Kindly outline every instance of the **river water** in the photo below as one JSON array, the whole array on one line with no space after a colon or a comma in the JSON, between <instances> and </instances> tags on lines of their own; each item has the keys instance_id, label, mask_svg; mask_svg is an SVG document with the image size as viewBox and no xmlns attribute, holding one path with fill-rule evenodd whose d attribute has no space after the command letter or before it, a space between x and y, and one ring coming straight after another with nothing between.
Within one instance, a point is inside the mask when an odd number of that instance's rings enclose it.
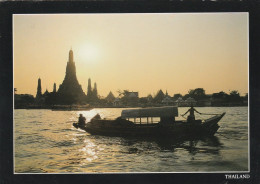
<instances>
[{"instance_id":1,"label":"river water","mask_svg":"<svg viewBox=\"0 0 260 184\"><path fill-rule=\"evenodd\" d=\"M80 112L86 117L87 121L98 112L103 118L115 118L120 116L122 109L118 108L105 108L93 109L89 111L62 111L40 110L14 110L14 167L15 173L112 173L117 172L121 173L130 172L212 172L245 171L249 171L248 162L249 155L248 150L248 107L198 107L197 110L204 113L219 113L226 112L226 114L219 123L220 127L214 137L200 140L193 140L179 141L171 140L163 141L159 139L151 140L132 138L111 137L92 135L84 131L77 129L72 126L73 121L77 121ZM179 114L183 113L189 108L179 107ZM196 118L206 119L208 116L201 116L197 115Z\"/></svg>"}]
</instances>

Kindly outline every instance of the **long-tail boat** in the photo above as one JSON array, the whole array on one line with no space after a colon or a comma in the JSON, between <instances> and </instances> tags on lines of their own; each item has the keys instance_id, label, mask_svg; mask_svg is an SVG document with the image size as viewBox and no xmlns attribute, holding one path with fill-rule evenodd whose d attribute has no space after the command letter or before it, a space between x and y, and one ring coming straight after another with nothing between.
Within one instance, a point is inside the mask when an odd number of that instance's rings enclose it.
<instances>
[{"instance_id":1,"label":"long-tail boat","mask_svg":"<svg viewBox=\"0 0 260 184\"><path fill-rule=\"evenodd\" d=\"M216 133L219 128L218 122L226 113L217 114L210 118L205 120L180 120L176 121L174 117L178 117L178 108L172 106L170 107L163 107L149 108L133 109L123 110L120 117L113 119L102 119L99 114L93 117L90 121L85 124L73 123L74 127L82 129L89 133L94 135L117 136L125 137L129 136L164 137L199 137L212 136Z\"/></svg>"}]
</instances>

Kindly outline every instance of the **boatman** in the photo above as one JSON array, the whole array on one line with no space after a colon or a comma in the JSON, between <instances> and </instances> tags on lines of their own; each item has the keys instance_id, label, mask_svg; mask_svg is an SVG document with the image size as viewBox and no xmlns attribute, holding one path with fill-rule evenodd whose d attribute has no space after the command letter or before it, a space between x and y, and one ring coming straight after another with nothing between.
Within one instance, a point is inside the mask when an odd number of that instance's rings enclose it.
<instances>
[{"instance_id":1,"label":"boatman","mask_svg":"<svg viewBox=\"0 0 260 184\"><path fill-rule=\"evenodd\" d=\"M86 118L81 114L80 114L78 122L79 126L84 126L85 124Z\"/></svg>"},{"instance_id":2,"label":"boatman","mask_svg":"<svg viewBox=\"0 0 260 184\"><path fill-rule=\"evenodd\" d=\"M195 117L194 112L197 112L198 114L202 114L196 110L193 106L192 104L191 107L185 114L181 115L183 116L186 115L189 111L190 113L190 114L187 119L188 122L195 121Z\"/></svg>"}]
</instances>

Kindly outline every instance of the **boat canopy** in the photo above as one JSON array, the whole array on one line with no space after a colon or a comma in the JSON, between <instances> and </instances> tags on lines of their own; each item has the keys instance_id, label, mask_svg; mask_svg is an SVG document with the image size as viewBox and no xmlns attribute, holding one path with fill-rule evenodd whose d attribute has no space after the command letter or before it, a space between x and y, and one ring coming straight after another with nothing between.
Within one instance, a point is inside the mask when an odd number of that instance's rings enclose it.
<instances>
[{"instance_id":1,"label":"boat canopy","mask_svg":"<svg viewBox=\"0 0 260 184\"><path fill-rule=\"evenodd\" d=\"M178 108L174 106L168 106L166 107L159 107L151 108L133 109L123 110L121 114L121 118L133 118L150 117L177 117L178 115Z\"/></svg>"}]
</instances>

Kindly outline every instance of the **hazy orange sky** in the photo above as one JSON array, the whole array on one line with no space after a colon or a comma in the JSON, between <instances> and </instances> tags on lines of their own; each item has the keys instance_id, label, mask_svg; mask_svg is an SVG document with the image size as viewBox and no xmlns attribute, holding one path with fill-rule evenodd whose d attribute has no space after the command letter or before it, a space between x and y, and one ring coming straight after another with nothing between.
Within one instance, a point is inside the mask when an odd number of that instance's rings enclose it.
<instances>
[{"instance_id":1,"label":"hazy orange sky","mask_svg":"<svg viewBox=\"0 0 260 184\"><path fill-rule=\"evenodd\" d=\"M64 79L69 50L73 49L78 81L86 94L88 78L97 83L98 93L102 96L107 96L110 90L117 96L117 90L139 91L139 96L153 95L160 89L167 91L171 96L176 93L186 94L189 90L200 87L205 89L207 94L224 91L228 93L232 90L238 90L242 96L248 92L248 13L242 13L194 13L185 14L180 13L176 14L61 14L13 15L14 61L14 86L19 94L27 93L36 95L38 77L42 78L42 91L48 90L52 91L54 82L59 86Z\"/></svg>"}]
</instances>

